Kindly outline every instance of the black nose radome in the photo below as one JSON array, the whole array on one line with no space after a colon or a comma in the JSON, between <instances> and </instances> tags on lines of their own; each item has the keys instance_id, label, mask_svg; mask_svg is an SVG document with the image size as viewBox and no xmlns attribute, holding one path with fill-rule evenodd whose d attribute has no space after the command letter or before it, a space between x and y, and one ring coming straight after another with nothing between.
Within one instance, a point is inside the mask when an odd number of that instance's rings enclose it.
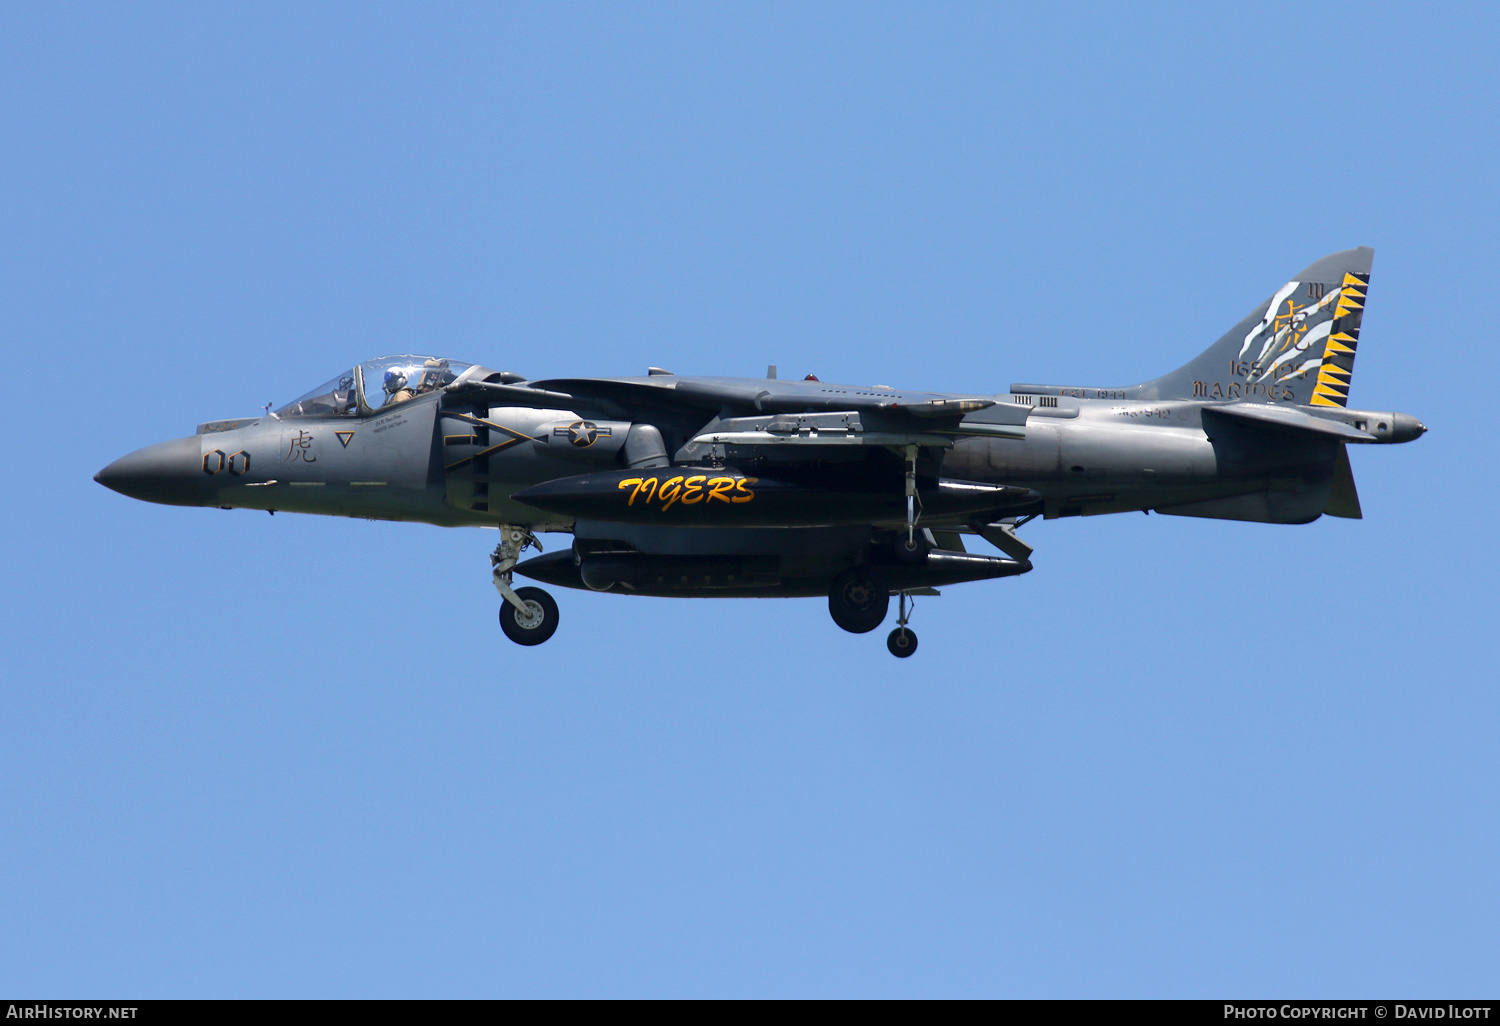
<instances>
[{"instance_id":1,"label":"black nose radome","mask_svg":"<svg viewBox=\"0 0 1500 1026\"><path fill-rule=\"evenodd\" d=\"M208 484L201 464L200 441L196 435L149 446L128 454L99 471L93 478L99 483L126 496L150 502L179 505L203 505L210 499Z\"/></svg>"}]
</instances>

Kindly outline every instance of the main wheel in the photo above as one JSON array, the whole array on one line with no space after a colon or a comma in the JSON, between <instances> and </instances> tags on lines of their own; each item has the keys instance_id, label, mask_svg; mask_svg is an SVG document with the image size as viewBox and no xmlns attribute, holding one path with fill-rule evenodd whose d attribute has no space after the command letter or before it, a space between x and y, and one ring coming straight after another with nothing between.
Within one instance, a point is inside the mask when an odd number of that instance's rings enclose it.
<instances>
[{"instance_id":1,"label":"main wheel","mask_svg":"<svg viewBox=\"0 0 1500 1026\"><path fill-rule=\"evenodd\" d=\"M516 594L527 607L530 614L524 614L508 601L502 602L499 614L500 626L507 637L515 643L526 646L538 645L548 640L558 628L559 614L557 604L546 590L534 587L523 587L516 590Z\"/></svg>"},{"instance_id":2,"label":"main wheel","mask_svg":"<svg viewBox=\"0 0 1500 1026\"><path fill-rule=\"evenodd\" d=\"M866 633L878 627L886 616L889 604L889 591L883 580L877 574L866 568L856 567L842 572L832 583L829 596L830 615L839 627L852 633Z\"/></svg>"},{"instance_id":3,"label":"main wheel","mask_svg":"<svg viewBox=\"0 0 1500 1026\"><path fill-rule=\"evenodd\" d=\"M888 636L887 645L889 652L899 658L905 658L910 656L917 650L918 640L914 632L905 627L897 627Z\"/></svg>"}]
</instances>

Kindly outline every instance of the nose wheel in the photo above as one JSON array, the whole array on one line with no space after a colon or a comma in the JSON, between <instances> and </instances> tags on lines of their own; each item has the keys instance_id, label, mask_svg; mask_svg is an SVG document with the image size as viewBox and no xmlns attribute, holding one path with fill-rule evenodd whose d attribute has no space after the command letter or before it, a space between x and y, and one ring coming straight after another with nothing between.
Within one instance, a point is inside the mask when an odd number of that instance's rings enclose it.
<instances>
[{"instance_id":1,"label":"nose wheel","mask_svg":"<svg viewBox=\"0 0 1500 1026\"><path fill-rule=\"evenodd\" d=\"M521 553L527 548L534 546L541 552L542 546L530 530L510 525L502 525L500 542L491 556L493 583L503 600L499 615L500 628L511 641L524 646L538 645L548 640L556 631L559 620L558 605L544 589L533 587L512 588L513 570Z\"/></svg>"},{"instance_id":2,"label":"nose wheel","mask_svg":"<svg viewBox=\"0 0 1500 1026\"><path fill-rule=\"evenodd\" d=\"M909 620L908 595L903 591L899 596L899 611L898 626L888 634L887 646L891 654L899 658L906 658L914 654L918 646L918 640L915 632L906 627ZM914 599L910 606L914 608Z\"/></svg>"},{"instance_id":3,"label":"nose wheel","mask_svg":"<svg viewBox=\"0 0 1500 1026\"><path fill-rule=\"evenodd\" d=\"M538 645L549 639L556 630L560 618L555 600L545 590L534 587L522 587L514 592L524 607L524 611L507 600L501 607L498 615L501 629L510 640L524 646Z\"/></svg>"}]
</instances>

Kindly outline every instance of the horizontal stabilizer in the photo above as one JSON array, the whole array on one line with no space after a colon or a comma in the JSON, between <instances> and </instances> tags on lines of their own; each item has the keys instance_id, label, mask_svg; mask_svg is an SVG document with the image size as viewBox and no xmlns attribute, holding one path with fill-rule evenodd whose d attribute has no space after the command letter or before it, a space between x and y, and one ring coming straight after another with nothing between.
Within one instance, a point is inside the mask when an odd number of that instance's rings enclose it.
<instances>
[{"instance_id":1,"label":"horizontal stabilizer","mask_svg":"<svg viewBox=\"0 0 1500 1026\"><path fill-rule=\"evenodd\" d=\"M1319 417L1291 407L1240 403L1235 404L1207 406L1205 410L1218 414L1278 427L1315 433L1353 442L1376 442L1375 436L1344 423Z\"/></svg>"}]
</instances>

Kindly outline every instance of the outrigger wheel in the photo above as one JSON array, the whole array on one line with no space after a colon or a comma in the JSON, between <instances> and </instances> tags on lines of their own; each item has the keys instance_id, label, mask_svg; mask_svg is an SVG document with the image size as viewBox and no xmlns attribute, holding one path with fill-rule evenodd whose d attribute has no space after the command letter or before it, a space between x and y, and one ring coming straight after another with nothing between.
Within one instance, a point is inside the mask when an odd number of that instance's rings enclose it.
<instances>
[{"instance_id":1,"label":"outrigger wheel","mask_svg":"<svg viewBox=\"0 0 1500 1026\"><path fill-rule=\"evenodd\" d=\"M523 587L515 590L516 595L529 611L525 614L508 601L502 603L499 612L499 620L502 630L509 639L518 644L526 646L538 645L548 640L556 630L559 622L559 611L556 602L545 590L534 587Z\"/></svg>"},{"instance_id":2,"label":"outrigger wheel","mask_svg":"<svg viewBox=\"0 0 1500 1026\"><path fill-rule=\"evenodd\" d=\"M829 595L829 609L831 617L839 627L852 633L866 633L878 627L886 616L889 604L889 593L887 587L877 574L864 567L852 567L833 579Z\"/></svg>"},{"instance_id":3,"label":"outrigger wheel","mask_svg":"<svg viewBox=\"0 0 1500 1026\"><path fill-rule=\"evenodd\" d=\"M904 658L911 656L917 649L918 641L916 634L904 625L896 628L889 634L887 642L888 649L895 657Z\"/></svg>"},{"instance_id":4,"label":"outrigger wheel","mask_svg":"<svg viewBox=\"0 0 1500 1026\"><path fill-rule=\"evenodd\" d=\"M899 659L909 657L916 651L918 644L917 635L907 627L911 611L914 607L916 601L903 590L900 594L897 626L889 635L887 641L888 650Z\"/></svg>"},{"instance_id":5,"label":"outrigger wheel","mask_svg":"<svg viewBox=\"0 0 1500 1026\"><path fill-rule=\"evenodd\" d=\"M894 543L894 549L898 559L903 563L912 564L919 564L925 561L932 546L929 542L926 531L900 532Z\"/></svg>"}]
</instances>

